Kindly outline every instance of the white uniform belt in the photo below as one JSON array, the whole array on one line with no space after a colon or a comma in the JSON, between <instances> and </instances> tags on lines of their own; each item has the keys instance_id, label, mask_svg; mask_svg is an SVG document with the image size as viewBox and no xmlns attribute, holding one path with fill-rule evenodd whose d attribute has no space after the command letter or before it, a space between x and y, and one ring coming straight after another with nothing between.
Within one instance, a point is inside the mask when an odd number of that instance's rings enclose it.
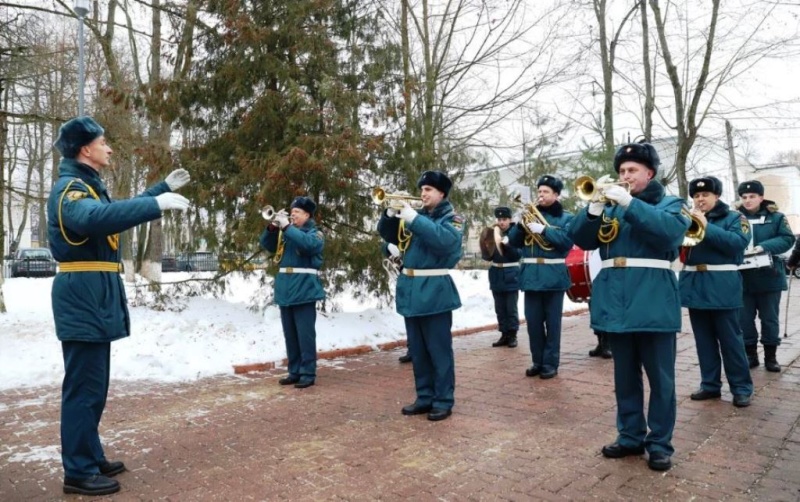
<instances>
[{"instance_id":1,"label":"white uniform belt","mask_svg":"<svg viewBox=\"0 0 800 502\"><path fill-rule=\"evenodd\" d=\"M608 259L601 261L602 268L624 268L629 267L646 268L667 269L671 269L671 262L666 260L651 259L643 258L638 258L616 257L617 258Z\"/></svg>"},{"instance_id":2,"label":"white uniform belt","mask_svg":"<svg viewBox=\"0 0 800 502\"><path fill-rule=\"evenodd\" d=\"M738 266L730 264L720 264L716 265L710 264L700 264L696 265L684 265L684 271L693 272L718 271L738 271Z\"/></svg>"},{"instance_id":3,"label":"white uniform belt","mask_svg":"<svg viewBox=\"0 0 800 502\"><path fill-rule=\"evenodd\" d=\"M527 264L565 264L565 258L544 258L538 257L540 258L523 258L520 262Z\"/></svg>"},{"instance_id":4,"label":"white uniform belt","mask_svg":"<svg viewBox=\"0 0 800 502\"><path fill-rule=\"evenodd\" d=\"M440 276L449 275L449 269L415 269L403 268L402 273L407 276L412 277L435 276Z\"/></svg>"},{"instance_id":5,"label":"white uniform belt","mask_svg":"<svg viewBox=\"0 0 800 502\"><path fill-rule=\"evenodd\" d=\"M514 267L518 267L520 266L519 262L514 262L512 263L492 263L491 265L492 267L503 268Z\"/></svg>"},{"instance_id":6,"label":"white uniform belt","mask_svg":"<svg viewBox=\"0 0 800 502\"><path fill-rule=\"evenodd\" d=\"M279 273L292 274L312 274L316 275L320 272L316 269L309 268L287 267L279 267Z\"/></svg>"}]
</instances>

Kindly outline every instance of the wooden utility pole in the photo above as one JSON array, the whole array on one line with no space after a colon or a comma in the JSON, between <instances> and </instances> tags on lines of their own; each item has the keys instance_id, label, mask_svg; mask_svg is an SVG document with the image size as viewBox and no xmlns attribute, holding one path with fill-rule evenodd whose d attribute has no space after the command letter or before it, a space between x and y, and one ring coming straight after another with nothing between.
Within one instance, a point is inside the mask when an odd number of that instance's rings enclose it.
<instances>
[{"instance_id":1,"label":"wooden utility pole","mask_svg":"<svg viewBox=\"0 0 800 502\"><path fill-rule=\"evenodd\" d=\"M734 151L734 147L732 137L732 127L729 121L726 119L725 124L726 130L727 146L729 161L729 165L731 173L731 178L733 185L733 190L732 194L735 194L739 184L735 158Z\"/></svg>"}]
</instances>

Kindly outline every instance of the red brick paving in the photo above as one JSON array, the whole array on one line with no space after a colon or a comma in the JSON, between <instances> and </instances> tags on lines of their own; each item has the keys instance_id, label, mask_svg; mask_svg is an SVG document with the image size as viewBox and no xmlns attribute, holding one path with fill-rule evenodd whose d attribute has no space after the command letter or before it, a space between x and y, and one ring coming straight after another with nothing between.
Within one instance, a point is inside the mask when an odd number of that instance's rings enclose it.
<instances>
[{"instance_id":1,"label":"red brick paving","mask_svg":"<svg viewBox=\"0 0 800 502\"><path fill-rule=\"evenodd\" d=\"M440 423L400 415L400 407L414 400L411 366L396 363L402 349L321 362L316 386L303 390L277 386L280 368L245 376L230 375L183 384L113 382L101 430L109 457L124 460L131 471L117 476L124 489L110 499L124 501L153 500L186 501L225 500L677 500L800 500L800 290L795 289L789 335L777 352L785 371L773 375L760 367L752 371L756 390L751 408L735 409L726 388L721 401L692 402L688 396L698 386L699 374L692 333L680 333L677 368L678 418L675 434L675 467L665 474L649 471L643 457L608 460L599 455L600 446L615 439L612 362L586 356L595 341L586 315L564 318L560 375L551 381L523 376L530 359L525 336L517 349L490 348L498 333L488 332L455 338L457 382L454 415ZM62 495L59 444L59 387L0 391L0 501L81 499Z\"/></svg>"}]
</instances>

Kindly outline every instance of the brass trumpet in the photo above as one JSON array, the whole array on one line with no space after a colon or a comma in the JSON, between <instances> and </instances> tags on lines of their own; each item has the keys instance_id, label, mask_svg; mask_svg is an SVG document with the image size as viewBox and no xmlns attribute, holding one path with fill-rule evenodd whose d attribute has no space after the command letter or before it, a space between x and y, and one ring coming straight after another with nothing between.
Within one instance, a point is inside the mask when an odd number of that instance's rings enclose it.
<instances>
[{"instance_id":1,"label":"brass trumpet","mask_svg":"<svg viewBox=\"0 0 800 502\"><path fill-rule=\"evenodd\" d=\"M537 222L549 228L550 225L533 202L527 203L522 202L521 195L518 194L512 198L512 202L517 206L521 207L523 211L521 217L520 222L527 234L524 242L526 246L530 246L535 242L542 250L549 251L554 249L552 245L544 239L543 235L532 232L528 227L529 223Z\"/></svg>"},{"instance_id":2,"label":"brass trumpet","mask_svg":"<svg viewBox=\"0 0 800 502\"><path fill-rule=\"evenodd\" d=\"M265 220L270 221L270 222L274 220L274 218L277 213L271 205L268 205L262 208L260 213Z\"/></svg>"},{"instance_id":3,"label":"brass trumpet","mask_svg":"<svg viewBox=\"0 0 800 502\"><path fill-rule=\"evenodd\" d=\"M597 183L591 176L580 176L575 182L575 192L579 199L589 202L595 201L600 202L613 202L606 198L602 193L603 189L612 186L623 186L629 193L631 189L630 183L622 181L616 181L605 183Z\"/></svg>"},{"instance_id":4,"label":"brass trumpet","mask_svg":"<svg viewBox=\"0 0 800 502\"><path fill-rule=\"evenodd\" d=\"M686 231L682 245L682 247L692 247L697 245L704 239L706 228L700 219L699 219L686 208L682 208L682 215L683 215L690 219L690 226Z\"/></svg>"},{"instance_id":5,"label":"brass trumpet","mask_svg":"<svg viewBox=\"0 0 800 502\"><path fill-rule=\"evenodd\" d=\"M387 193L382 187L374 187L371 196L374 204L379 205L383 205L397 209L402 209L403 205L402 202L407 202L412 208L417 209L422 208L422 199L419 197L414 197L406 194L394 193Z\"/></svg>"}]
</instances>

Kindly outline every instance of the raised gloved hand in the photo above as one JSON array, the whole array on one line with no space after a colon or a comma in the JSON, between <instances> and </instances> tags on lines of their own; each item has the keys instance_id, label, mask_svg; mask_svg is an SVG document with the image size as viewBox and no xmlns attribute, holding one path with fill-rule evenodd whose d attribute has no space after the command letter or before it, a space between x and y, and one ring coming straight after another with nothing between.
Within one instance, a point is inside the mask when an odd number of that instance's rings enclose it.
<instances>
[{"instance_id":1,"label":"raised gloved hand","mask_svg":"<svg viewBox=\"0 0 800 502\"><path fill-rule=\"evenodd\" d=\"M588 214L595 216L600 216L603 212L605 206L605 202L591 202L588 207Z\"/></svg>"},{"instance_id":2,"label":"raised gloved hand","mask_svg":"<svg viewBox=\"0 0 800 502\"><path fill-rule=\"evenodd\" d=\"M400 251L398 247L394 244L393 243L389 243L387 247L389 252L391 256L395 257L399 257L400 255Z\"/></svg>"},{"instance_id":3,"label":"raised gloved hand","mask_svg":"<svg viewBox=\"0 0 800 502\"><path fill-rule=\"evenodd\" d=\"M614 201L622 207L627 208L631 201L632 197L628 191L621 186L617 185L613 185L605 188L603 192L604 196L608 199Z\"/></svg>"},{"instance_id":4,"label":"raised gloved hand","mask_svg":"<svg viewBox=\"0 0 800 502\"><path fill-rule=\"evenodd\" d=\"M171 191L175 191L185 185L190 181L190 175L187 170L181 168L173 171L167 176L165 180L169 187Z\"/></svg>"},{"instance_id":5,"label":"raised gloved hand","mask_svg":"<svg viewBox=\"0 0 800 502\"><path fill-rule=\"evenodd\" d=\"M764 252L764 248L760 245L756 245L758 246L753 247L748 254L759 254Z\"/></svg>"},{"instance_id":6,"label":"raised gloved hand","mask_svg":"<svg viewBox=\"0 0 800 502\"><path fill-rule=\"evenodd\" d=\"M396 216L403 219L408 224L412 223L417 216L417 211L412 208L406 201L402 201L403 207L399 211Z\"/></svg>"},{"instance_id":7,"label":"raised gloved hand","mask_svg":"<svg viewBox=\"0 0 800 502\"><path fill-rule=\"evenodd\" d=\"M398 210L392 207L388 207L386 210L386 215L391 218L397 216Z\"/></svg>"},{"instance_id":8,"label":"raised gloved hand","mask_svg":"<svg viewBox=\"0 0 800 502\"><path fill-rule=\"evenodd\" d=\"M183 211L189 208L191 204L187 198L179 194L168 192L159 195L155 197L158 206L161 211L170 210L176 210Z\"/></svg>"},{"instance_id":9,"label":"raised gloved hand","mask_svg":"<svg viewBox=\"0 0 800 502\"><path fill-rule=\"evenodd\" d=\"M289 217L285 210L282 210L275 214L273 224L281 229L286 228L289 224Z\"/></svg>"},{"instance_id":10,"label":"raised gloved hand","mask_svg":"<svg viewBox=\"0 0 800 502\"><path fill-rule=\"evenodd\" d=\"M527 225L527 226L530 231L536 234L542 234L545 228L545 225L542 224L537 222L532 222Z\"/></svg>"}]
</instances>

